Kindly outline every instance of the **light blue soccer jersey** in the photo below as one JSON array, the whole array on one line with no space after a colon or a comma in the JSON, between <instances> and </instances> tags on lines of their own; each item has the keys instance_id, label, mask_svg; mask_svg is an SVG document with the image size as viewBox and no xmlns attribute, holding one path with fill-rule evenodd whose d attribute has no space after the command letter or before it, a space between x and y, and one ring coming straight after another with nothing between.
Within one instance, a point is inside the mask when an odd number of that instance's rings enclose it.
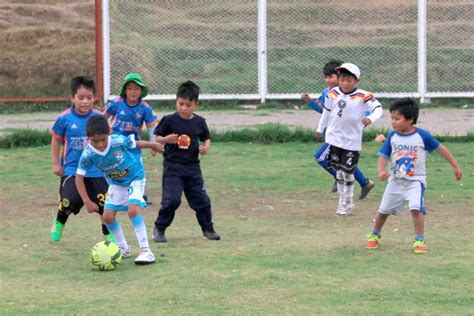
<instances>
[{"instance_id":1,"label":"light blue soccer jersey","mask_svg":"<svg viewBox=\"0 0 474 316\"><path fill-rule=\"evenodd\" d=\"M331 89L330 87L326 87L322 92L318 99L313 99L308 102L307 101L307 106L319 113L322 114L325 102L327 95Z\"/></svg>"},{"instance_id":2,"label":"light blue soccer jersey","mask_svg":"<svg viewBox=\"0 0 474 316\"><path fill-rule=\"evenodd\" d=\"M157 123L158 119L153 110L146 102L141 100L136 106L129 106L125 98L119 97L110 102L107 106L106 111L108 114L112 115L111 127L112 133L127 136L133 134L137 140L141 140L141 133L144 124L149 128ZM141 154L141 150L138 148L134 148L133 152Z\"/></svg>"},{"instance_id":3,"label":"light blue soccer jersey","mask_svg":"<svg viewBox=\"0 0 474 316\"><path fill-rule=\"evenodd\" d=\"M63 145L63 152L61 158L61 164L64 169L64 175L69 176L75 176L81 155L84 149L88 143L88 139L86 133L86 124L89 118L96 115L102 115L99 111L91 109L86 115L81 115L77 113L73 106L60 114L56 120L50 131L53 137L61 141ZM90 167L85 177L103 177L103 173L96 167Z\"/></svg>"},{"instance_id":4,"label":"light blue soccer jersey","mask_svg":"<svg viewBox=\"0 0 474 316\"><path fill-rule=\"evenodd\" d=\"M144 169L142 164L135 154L131 152L131 149L136 148L136 142L133 134L127 137L120 135L113 135L109 136L107 146L104 152L100 152L89 144L84 150L80 159L77 174L82 175L86 174L89 168L96 166L103 171L109 184L113 184L126 187L129 186L132 181L144 179L145 177Z\"/></svg>"},{"instance_id":5,"label":"light blue soccer jersey","mask_svg":"<svg viewBox=\"0 0 474 316\"><path fill-rule=\"evenodd\" d=\"M379 155L384 157L390 160L390 176L389 181L400 178L419 181L426 184L426 152L430 153L438 149L442 144L427 131L416 127L415 133L407 134L401 134L395 131L390 133L379 151Z\"/></svg>"}]
</instances>

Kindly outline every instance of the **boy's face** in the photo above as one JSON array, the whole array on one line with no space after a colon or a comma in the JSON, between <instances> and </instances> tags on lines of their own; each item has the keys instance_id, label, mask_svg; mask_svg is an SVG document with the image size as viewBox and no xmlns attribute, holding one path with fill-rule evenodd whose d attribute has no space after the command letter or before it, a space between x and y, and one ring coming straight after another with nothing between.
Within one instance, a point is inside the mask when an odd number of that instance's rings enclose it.
<instances>
[{"instance_id":1,"label":"boy's face","mask_svg":"<svg viewBox=\"0 0 474 316\"><path fill-rule=\"evenodd\" d=\"M189 119L193 117L193 113L197 108L198 102L194 100L191 100L186 98L178 97L176 103L176 108L178 113L181 118L185 119Z\"/></svg>"},{"instance_id":2,"label":"boy's face","mask_svg":"<svg viewBox=\"0 0 474 316\"><path fill-rule=\"evenodd\" d=\"M405 133L410 132L413 128L413 119L411 119L407 120L400 112L395 110L390 113L391 115L391 123L394 130L401 133Z\"/></svg>"},{"instance_id":3,"label":"boy's face","mask_svg":"<svg viewBox=\"0 0 474 316\"><path fill-rule=\"evenodd\" d=\"M360 80L356 79L354 76L350 75L340 75L338 78L338 84L342 91L346 93L348 93L352 91L356 88L356 86Z\"/></svg>"},{"instance_id":4,"label":"boy's face","mask_svg":"<svg viewBox=\"0 0 474 316\"><path fill-rule=\"evenodd\" d=\"M125 90L127 101L130 105L134 105L138 102L140 98L142 93L142 89L139 85L134 82L129 82L127 85Z\"/></svg>"},{"instance_id":5,"label":"boy's face","mask_svg":"<svg viewBox=\"0 0 474 316\"><path fill-rule=\"evenodd\" d=\"M325 75L324 77L324 80L326 84L329 88L333 88L338 86L338 79L337 74L333 74L329 75Z\"/></svg>"},{"instance_id":6,"label":"boy's face","mask_svg":"<svg viewBox=\"0 0 474 316\"><path fill-rule=\"evenodd\" d=\"M108 143L108 134L97 134L89 137L89 142L91 145L93 147L99 151L103 152L107 147Z\"/></svg>"},{"instance_id":7,"label":"boy's face","mask_svg":"<svg viewBox=\"0 0 474 316\"><path fill-rule=\"evenodd\" d=\"M75 95L71 96L71 101L74 105L76 112L81 115L86 115L90 110L93 106L95 98L94 94L92 90L84 87L85 86L80 86Z\"/></svg>"}]
</instances>

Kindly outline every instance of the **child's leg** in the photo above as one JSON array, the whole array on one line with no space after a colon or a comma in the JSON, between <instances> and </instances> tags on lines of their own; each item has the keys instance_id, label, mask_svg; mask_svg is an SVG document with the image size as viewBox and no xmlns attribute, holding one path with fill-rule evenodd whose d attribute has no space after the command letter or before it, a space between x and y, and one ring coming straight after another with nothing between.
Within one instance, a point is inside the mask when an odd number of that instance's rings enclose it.
<instances>
[{"instance_id":1,"label":"child's leg","mask_svg":"<svg viewBox=\"0 0 474 316\"><path fill-rule=\"evenodd\" d=\"M336 170L333 166L329 164L329 159L330 145L324 142L314 154L315 159L316 161L319 165L336 179Z\"/></svg>"},{"instance_id":2,"label":"child's leg","mask_svg":"<svg viewBox=\"0 0 474 316\"><path fill-rule=\"evenodd\" d=\"M187 177L185 180L184 193L188 202L190 206L195 212L196 217L201 228L203 232L206 231L213 231L213 224L212 219L211 204L210 199L204 187L204 182L202 176L198 177Z\"/></svg>"},{"instance_id":3,"label":"child's leg","mask_svg":"<svg viewBox=\"0 0 474 316\"><path fill-rule=\"evenodd\" d=\"M132 224L140 248L149 248L149 244L146 230L146 226L144 222L143 217L141 213L141 209L139 205L134 204L130 204L128 208L128 214Z\"/></svg>"},{"instance_id":4,"label":"child's leg","mask_svg":"<svg viewBox=\"0 0 474 316\"><path fill-rule=\"evenodd\" d=\"M424 214L418 210L411 210L410 212L412 215L413 222L414 226L415 236L415 240L419 241L423 241L424 239Z\"/></svg>"},{"instance_id":5,"label":"child's leg","mask_svg":"<svg viewBox=\"0 0 474 316\"><path fill-rule=\"evenodd\" d=\"M108 185L104 177L98 177L96 178L85 178L85 182L87 193L91 200L99 206L98 212L100 216L101 222L102 232L105 237L109 240L116 242L116 241L112 234L110 233L102 216L104 211L105 199L108 189Z\"/></svg>"},{"instance_id":6,"label":"child's leg","mask_svg":"<svg viewBox=\"0 0 474 316\"><path fill-rule=\"evenodd\" d=\"M363 187L367 185L369 181L362 172L359 168L360 167L356 167L354 171L354 174L355 180L359 183L361 187Z\"/></svg>"},{"instance_id":7,"label":"child's leg","mask_svg":"<svg viewBox=\"0 0 474 316\"><path fill-rule=\"evenodd\" d=\"M373 228L372 233L372 235L379 236L381 235L381 231L387 219L390 215L391 214L383 214L379 212L377 212L377 214Z\"/></svg>"},{"instance_id":8,"label":"child's leg","mask_svg":"<svg viewBox=\"0 0 474 316\"><path fill-rule=\"evenodd\" d=\"M173 176L165 176L164 174L162 181L162 198L161 207L158 215L155 221L155 225L158 230L164 232L171 224L174 218L176 209L178 208L181 202L181 197L183 190L184 185L183 181L181 177Z\"/></svg>"},{"instance_id":9,"label":"child's leg","mask_svg":"<svg viewBox=\"0 0 474 316\"><path fill-rule=\"evenodd\" d=\"M109 231L114 237L118 246L122 249L126 250L130 249L124 235L122 228L119 222L116 221L116 215L117 211L110 210L105 208L103 216L103 219Z\"/></svg>"},{"instance_id":10,"label":"child's leg","mask_svg":"<svg viewBox=\"0 0 474 316\"><path fill-rule=\"evenodd\" d=\"M58 210L57 215L54 221L50 231L50 236L53 241L60 241L62 237L62 231L67 221L70 214L78 214L83 205L83 202L79 194L75 185L75 176L62 176L60 183L60 187L59 194L60 198Z\"/></svg>"}]
</instances>

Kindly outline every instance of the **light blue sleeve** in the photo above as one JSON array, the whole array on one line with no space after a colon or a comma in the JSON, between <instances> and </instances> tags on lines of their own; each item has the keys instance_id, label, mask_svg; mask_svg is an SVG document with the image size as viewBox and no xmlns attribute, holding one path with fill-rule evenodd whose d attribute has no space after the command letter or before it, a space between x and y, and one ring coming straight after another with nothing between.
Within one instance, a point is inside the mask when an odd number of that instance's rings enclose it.
<instances>
[{"instance_id":1,"label":"light blue sleeve","mask_svg":"<svg viewBox=\"0 0 474 316\"><path fill-rule=\"evenodd\" d=\"M424 143L425 149L427 152L431 153L436 150L441 146L441 143L434 137L432 135L429 131L422 129L417 128L417 132L421 137Z\"/></svg>"},{"instance_id":2,"label":"light blue sleeve","mask_svg":"<svg viewBox=\"0 0 474 316\"><path fill-rule=\"evenodd\" d=\"M386 158L387 159L389 159L392 151L391 140L393 136L396 133L393 131L391 132L390 132L388 136L382 145L379 151L379 156L382 156Z\"/></svg>"},{"instance_id":3,"label":"light blue sleeve","mask_svg":"<svg viewBox=\"0 0 474 316\"><path fill-rule=\"evenodd\" d=\"M84 150L81 155L80 160L79 158L78 168L76 173L80 175L85 176L87 172L88 169L92 166L92 162L89 158L88 154L88 150Z\"/></svg>"}]
</instances>

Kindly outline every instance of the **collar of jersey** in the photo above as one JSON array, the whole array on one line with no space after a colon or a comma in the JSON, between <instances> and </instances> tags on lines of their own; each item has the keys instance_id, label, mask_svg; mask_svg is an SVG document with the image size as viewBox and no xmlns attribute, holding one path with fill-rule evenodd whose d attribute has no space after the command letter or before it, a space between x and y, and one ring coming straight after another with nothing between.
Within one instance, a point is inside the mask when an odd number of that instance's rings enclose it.
<instances>
[{"instance_id":1,"label":"collar of jersey","mask_svg":"<svg viewBox=\"0 0 474 316\"><path fill-rule=\"evenodd\" d=\"M340 87L338 87L342 94L343 93L345 95L350 95L354 93L356 91L357 91L358 88L357 87L353 88L355 89L347 93L343 91Z\"/></svg>"},{"instance_id":2,"label":"collar of jersey","mask_svg":"<svg viewBox=\"0 0 474 316\"><path fill-rule=\"evenodd\" d=\"M88 113L83 115L78 113L73 105L71 108L71 112L74 113L72 114L80 118L83 118L89 116L93 110L91 109L89 109Z\"/></svg>"},{"instance_id":3,"label":"collar of jersey","mask_svg":"<svg viewBox=\"0 0 474 316\"><path fill-rule=\"evenodd\" d=\"M413 132L406 134L399 133L398 131L395 131L396 134L402 137L405 137L410 136L416 133L417 133L417 129L415 126L415 130Z\"/></svg>"},{"instance_id":4,"label":"collar of jersey","mask_svg":"<svg viewBox=\"0 0 474 316\"><path fill-rule=\"evenodd\" d=\"M101 156L105 156L109 151L111 146L111 138L109 135L108 139L108 143L107 146L103 152L98 150L92 146L90 146L92 151Z\"/></svg>"}]
</instances>

